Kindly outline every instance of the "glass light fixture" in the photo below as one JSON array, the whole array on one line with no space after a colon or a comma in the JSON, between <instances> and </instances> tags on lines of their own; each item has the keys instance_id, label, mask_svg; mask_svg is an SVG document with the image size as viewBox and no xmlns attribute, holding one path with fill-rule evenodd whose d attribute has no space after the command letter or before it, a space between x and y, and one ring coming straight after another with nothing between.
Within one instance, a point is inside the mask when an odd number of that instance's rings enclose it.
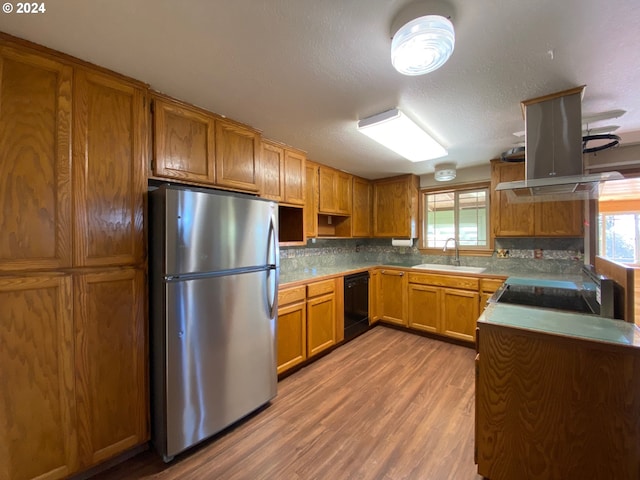
<instances>
[{"instance_id":1,"label":"glass light fixture","mask_svg":"<svg viewBox=\"0 0 640 480\"><path fill-rule=\"evenodd\" d=\"M442 163L435 166L434 179L437 181L450 181L456 178L456 165L453 163Z\"/></svg>"},{"instance_id":2,"label":"glass light fixture","mask_svg":"<svg viewBox=\"0 0 640 480\"><path fill-rule=\"evenodd\" d=\"M362 119L358 123L358 130L384 146L411 161L416 162L447 156L447 150L397 108Z\"/></svg>"},{"instance_id":3,"label":"glass light fixture","mask_svg":"<svg viewBox=\"0 0 640 480\"><path fill-rule=\"evenodd\" d=\"M401 26L393 36L391 47L391 60L395 69L402 74L412 76L425 74L440 68L450 57L453 52L455 43L455 35L453 25L448 18L438 15L427 15L416 18Z\"/></svg>"}]
</instances>

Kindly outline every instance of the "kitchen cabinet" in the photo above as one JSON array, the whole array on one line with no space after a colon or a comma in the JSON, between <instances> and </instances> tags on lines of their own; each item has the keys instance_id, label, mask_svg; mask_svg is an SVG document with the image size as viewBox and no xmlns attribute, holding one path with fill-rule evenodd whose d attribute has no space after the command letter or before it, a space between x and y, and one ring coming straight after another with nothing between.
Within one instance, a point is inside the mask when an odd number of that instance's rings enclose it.
<instances>
[{"instance_id":1,"label":"kitchen cabinet","mask_svg":"<svg viewBox=\"0 0 640 480\"><path fill-rule=\"evenodd\" d=\"M143 261L144 249L143 216L143 196L146 190L144 166L147 155L147 133L146 91L136 85L127 83L104 74L78 68L74 80L74 89L73 196L75 226L74 231L74 265L92 267L122 265L136 265Z\"/></svg>"},{"instance_id":2,"label":"kitchen cabinet","mask_svg":"<svg viewBox=\"0 0 640 480\"><path fill-rule=\"evenodd\" d=\"M258 192L260 184L260 164L261 136L259 132L244 125L218 116L212 113L158 94L153 94L154 148L153 175L158 177L175 179L210 186L216 186L241 191Z\"/></svg>"},{"instance_id":3,"label":"kitchen cabinet","mask_svg":"<svg viewBox=\"0 0 640 480\"><path fill-rule=\"evenodd\" d=\"M16 271L53 269L70 267L72 262L71 222L72 218L71 187L71 145L72 67L53 58L14 47L0 41L0 131L2 135L0 142L0 259L0 271Z\"/></svg>"},{"instance_id":4,"label":"kitchen cabinet","mask_svg":"<svg viewBox=\"0 0 640 480\"><path fill-rule=\"evenodd\" d=\"M11 379L0 386L0 418L12 419L0 423L0 438L14 439L4 445L0 478L65 478L148 441L146 365L146 290L143 278L146 264L143 217L148 153L148 108L147 86L73 59L22 43L0 38L0 59L2 63L0 127L7 134L0 143L0 180L3 194L0 198L0 264L0 299L2 363Z\"/></svg>"},{"instance_id":5,"label":"kitchen cabinet","mask_svg":"<svg viewBox=\"0 0 640 480\"><path fill-rule=\"evenodd\" d=\"M265 138L262 142L262 156L261 160L262 172L261 196L280 202L293 205L305 205L305 185L306 173L305 164L306 158L304 153Z\"/></svg>"},{"instance_id":6,"label":"kitchen cabinet","mask_svg":"<svg viewBox=\"0 0 640 480\"><path fill-rule=\"evenodd\" d=\"M640 369L640 357L637 342L617 344L584 338L573 337L485 322L481 319L478 323L479 334L476 381L476 455L479 474L492 480L510 480L518 478L599 479L634 480L640 478L640 464L637 459L640 442L640 424L637 413L640 408L640 384L635 373Z\"/></svg>"},{"instance_id":7,"label":"kitchen cabinet","mask_svg":"<svg viewBox=\"0 0 640 480\"><path fill-rule=\"evenodd\" d=\"M409 296L408 301L408 327L439 334L467 342L475 342L476 322L479 312L479 292L480 278L468 276L454 276L426 273L415 273L409 272L408 277Z\"/></svg>"},{"instance_id":8,"label":"kitchen cabinet","mask_svg":"<svg viewBox=\"0 0 640 480\"><path fill-rule=\"evenodd\" d=\"M91 467L147 440L147 408L146 351L145 346L146 326L144 311L145 286L143 269L122 268L110 270L98 270L74 276L75 361L79 448L81 467Z\"/></svg>"},{"instance_id":9,"label":"kitchen cabinet","mask_svg":"<svg viewBox=\"0 0 640 480\"><path fill-rule=\"evenodd\" d=\"M314 238L318 236L318 208L319 192L318 188L319 166L313 162L307 161L305 167L305 199L304 214L305 234L307 238Z\"/></svg>"},{"instance_id":10,"label":"kitchen cabinet","mask_svg":"<svg viewBox=\"0 0 640 480\"><path fill-rule=\"evenodd\" d=\"M336 326L336 310L337 306L335 280L332 279L313 283L307 285L307 337L308 355L311 357L336 344L337 337Z\"/></svg>"},{"instance_id":11,"label":"kitchen cabinet","mask_svg":"<svg viewBox=\"0 0 640 480\"><path fill-rule=\"evenodd\" d=\"M216 185L233 189L254 192L258 190L259 184L259 165L261 136L259 132L241 124L225 119L217 118L215 122L215 155Z\"/></svg>"},{"instance_id":12,"label":"kitchen cabinet","mask_svg":"<svg viewBox=\"0 0 640 480\"><path fill-rule=\"evenodd\" d=\"M379 288L379 301L378 306L379 310L380 320L404 326L408 326L406 309L407 307L407 277L403 271L385 269L380 271L378 286Z\"/></svg>"},{"instance_id":13,"label":"kitchen cabinet","mask_svg":"<svg viewBox=\"0 0 640 480\"><path fill-rule=\"evenodd\" d=\"M491 160L491 219L494 235L500 237L530 236L551 237L578 237L583 235L583 202L579 200L572 201L519 203L509 203L505 192L494 190L498 183L525 179L525 163L502 162L498 160Z\"/></svg>"},{"instance_id":14,"label":"kitchen cabinet","mask_svg":"<svg viewBox=\"0 0 640 480\"><path fill-rule=\"evenodd\" d=\"M417 238L419 177L413 175L406 175L373 181L373 236L378 237L409 238Z\"/></svg>"},{"instance_id":15,"label":"kitchen cabinet","mask_svg":"<svg viewBox=\"0 0 640 480\"><path fill-rule=\"evenodd\" d=\"M369 323L370 325L378 322L380 317L379 308L379 293L380 289L379 284L380 274L380 270L376 269L370 270L369 289Z\"/></svg>"},{"instance_id":16,"label":"kitchen cabinet","mask_svg":"<svg viewBox=\"0 0 640 480\"><path fill-rule=\"evenodd\" d=\"M215 185L215 116L205 111L156 94L153 98L153 115L154 149L153 172L155 176L200 183L206 185Z\"/></svg>"},{"instance_id":17,"label":"kitchen cabinet","mask_svg":"<svg viewBox=\"0 0 640 480\"><path fill-rule=\"evenodd\" d=\"M352 237L370 237L372 234L371 222L372 212L372 189L371 182L365 179L353 176L353 180L352 227Z\"/></svg>"},{"instance_id":18,"label":"kitchen cabinet","mask_svg":"<svg viewBox=\"0 0 640 480\"><path fill-rule=\"evenodd\" d=\"M349 216L352 212L352 176L343 172L321 165L319 167L319 205L318 212L322 214L332 214Z\"/></svg>"},{"instance_id":19,"label":"kitchen cabinet","mask_svg":"<svg viewBox=\"0 0 640 480\"><path fill-rule=\"evenodd\" d=\"M74 333L72 313L72 276L55 273L41 273L27 276L0 277L0 358L3 378L0 399L0 437L2 441L2 461L0 465L0 478L6 479L65 478L78 470L78 435L76 425L76 387L74 379Z\"/></svg>"},{"instance_id":20,"label":"kitchen cabinet","mask_svg":"<svg viewBox=\"0 0 640 480\"><path fill-rule=\"evenodd\" d=\"M278 300L279 304L278 311L277 344L277 373L279 374L303 362L307 358L306 341L307 336L306 331L306 288L303 284L303 286L279 289Z\"/></svg>"}]
</instances>

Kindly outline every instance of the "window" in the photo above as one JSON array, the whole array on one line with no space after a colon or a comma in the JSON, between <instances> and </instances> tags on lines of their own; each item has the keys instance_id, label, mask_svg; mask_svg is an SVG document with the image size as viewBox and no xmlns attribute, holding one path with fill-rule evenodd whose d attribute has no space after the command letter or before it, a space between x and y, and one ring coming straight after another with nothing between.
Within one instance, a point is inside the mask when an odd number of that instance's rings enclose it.
<instances>
[{"instance_id":1,"label":"window","mask_svg":"<svg viewBox=\"0 0 640 480\"><path fill-rule=\"evenodd\" d=\"M599 255L620 263L635 264L640 264L640 178L632 178L623 180L606 182L601 190L598 206L599 215L598 222Z\"/></svg>"},{"instance_id":2,"label":"window","mask_svg":"<svg viewBox=\"0 0 640 480\"><path fill-rule=\"evenodd\" d=\"M422 215L421 247L425 249L434 248L443 249L448 238L454 238L460 250L485 250L490 248L489 241L489 188L485 186L479 188L476 186L472 188L458 188L460 189L422 191Z\"/></svg>"}]
</instances>

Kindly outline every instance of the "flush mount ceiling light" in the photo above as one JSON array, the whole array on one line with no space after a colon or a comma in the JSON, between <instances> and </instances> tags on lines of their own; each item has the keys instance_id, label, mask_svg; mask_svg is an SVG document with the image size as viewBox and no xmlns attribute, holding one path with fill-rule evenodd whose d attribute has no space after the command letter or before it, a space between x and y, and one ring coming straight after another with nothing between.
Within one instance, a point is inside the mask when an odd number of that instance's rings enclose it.
<instances>
[{"instance_id":1,"label":"flush mount ceiling light","mask_svg":"<svg viewBox=\"0 0 640 480\"><path fill-rule=\"evenodd\" d=\"M384 146L411 161L416 162L447 156L447 151L428 134L402 112L396 108L358 121L358 130Z\"/></svg>"},{"instance_id":2,"label":"flush mount ceiling light","mask_svg":"<svg viewBox=\"0 0 640 480\"><path fill-rule=\"evenodd\" d=\"M443 163L435 166L434 177L436 181L450 181L456 178L456 167L455 163Z\"/></svg>"},{"instance_id":3,"label":"flush mount ceiling light","mask_svg":"<svg viewBox=\"0 0 640 480\"><path fill-rule=\"evenodd\" d=\"M392 25L391 61L395 69L402 74L412 76L425 74L440 68L450 57L453 52L455 43L455 32L451 22L452 10L448 4L421 0L410 4L397 15Z\"/></svg>"}]
</instances>

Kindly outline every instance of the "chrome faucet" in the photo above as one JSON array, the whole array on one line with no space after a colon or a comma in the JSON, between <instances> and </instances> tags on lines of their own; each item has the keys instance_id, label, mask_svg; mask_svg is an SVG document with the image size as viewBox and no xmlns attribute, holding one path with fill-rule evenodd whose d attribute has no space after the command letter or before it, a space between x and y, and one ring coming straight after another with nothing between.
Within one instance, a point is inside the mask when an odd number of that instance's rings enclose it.
<instances>
[{"instance_id":1,"label":"chrome faucet","mask_svg":"<svg viewBox=\"0 0 640 480\"><path fill-rule=\"evenodd\" d=\"M458 243L454 237L449 237L445 242L444 249L443 247L443 252L446 252L449 241L453 241L455 250L454 263L456 266L460 266L460 262L459 253Z\"/></svg>"}]
</instances>

